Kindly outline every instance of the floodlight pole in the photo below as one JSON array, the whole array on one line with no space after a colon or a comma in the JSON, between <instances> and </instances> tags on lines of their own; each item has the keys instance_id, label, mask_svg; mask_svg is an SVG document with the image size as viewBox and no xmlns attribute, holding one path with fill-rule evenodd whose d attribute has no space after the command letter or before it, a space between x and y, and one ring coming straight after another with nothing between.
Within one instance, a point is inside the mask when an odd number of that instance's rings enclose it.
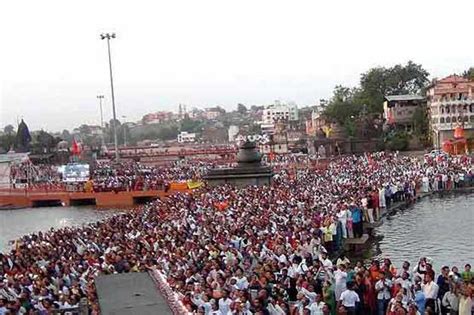
<instances>
[{"instance_id":1,"label":"floodlight pole","mask_svg":"<svg viewBox=\"0 0 474 315\"><path fill-rule=\"evenodd\" d=\"M119 156L118 141L117 132L116 121L117 123L116 114L115 102L114 91L113 81L112 66L111 57L110 40L116 37L115 33L105 33L100 35L100 36L102 40L107 39L108 54L109 62L110 81L111 87L112 108L113 110L113 123L112 128L113 126L114 139L115 157L116 161L118 161L120 157Z\"/></svg>"}]
</instances>

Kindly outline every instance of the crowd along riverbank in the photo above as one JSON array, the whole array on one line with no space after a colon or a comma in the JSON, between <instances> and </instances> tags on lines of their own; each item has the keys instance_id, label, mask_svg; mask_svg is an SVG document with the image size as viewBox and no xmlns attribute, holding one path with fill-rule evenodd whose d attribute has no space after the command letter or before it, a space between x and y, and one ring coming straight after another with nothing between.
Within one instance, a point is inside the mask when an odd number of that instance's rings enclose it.
<instances>
[{"instance_id":1,"label":"crowd along riverbank","mask_svg":"<svg viewBox=\"0 0 474 315\"><path fill-rule=\"evenodd\" d=\"M279 170L270 186L262 187L251 186L239 188L228 185L202 189L192 194L177 194L151 202L144 206L110 218L78 228L66 228L28 235L19 239L12 250L2 256L3 277L19 291L7 292L9 308L16 311L22 307L47 311L76 303L86 296L93 312L99 312L99 300L94 284L95 277L100 274L138 272L156 269L162 274L173 294L189 312L216 311L226 314L230 311L257 313L277 311L282 314L298 312L303 313L306 308L314 307L318 295L331 312L336 310L334 302L339 300L340 294L352 285L345 270L356 271L354 265L344 259L333 261L327 255L339 251L342 243L362 237L364 220L374 225L383 212L378 210L415 199L426 187L421 185L426 177L430 187L448 188L472 183L472 160L448 156L445 160L426 161L384 152L359 156L340 156L322 170L301 169L295 174L289 173L290 165ZM390 263L371 277L363 276L362 280L377 282L384 276L399 279ZM413 284L420 283L414 276ZM368 294L375 300L375 294Z\"/></svg>"}]
</instances>

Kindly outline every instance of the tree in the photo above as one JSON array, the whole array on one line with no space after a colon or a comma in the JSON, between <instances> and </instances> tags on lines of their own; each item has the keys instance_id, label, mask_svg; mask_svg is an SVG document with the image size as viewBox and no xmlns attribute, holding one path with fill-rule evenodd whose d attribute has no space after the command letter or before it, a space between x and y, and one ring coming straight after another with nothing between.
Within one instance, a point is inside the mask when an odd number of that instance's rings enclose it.
<instances>
[{"instance_id":1,"label":"tree","mask_svg":"<svg viewBox=\"0 0 474 315\"><path fill-rule=\"evenodd\" d=\"M57 144L56 140L52 135L42 130L40 131L39 131L35 137L35 140L32 147L32 151L35 153L48 153L54 151L55 148Z\"/></svg>"},{"instance_id":2,"label":"tree","mask_svg":"<svg viewBox=\"0 0 474 315\"><path fill-rule=\"evenodd\" d=\"M237 106L237 112L242 115L246 114L247 113L247 109L245 105L240 103Z\"/></svg>"},{"instance_id":3,"label":"tree","mask_svg":"<svg viewBox=\"0 0 474 315\"><path fill-rule=\"evenodd\" d=\"M177 138L178 132L178 127L176 126L166 126L168 127L163 127L159 129L158 134L158 138L165 141L166 140L172 140Z\"/></svg>"},{"instance_id":4,"label":"tree","mask_svg":"<svg viewBox=\"0 0 474 315\"><path fill-rule=\"evenodd\" d=\"M420 137L427 134L428 133L429 125L426 109L421 107L417 107L414 112L413 114L412 121L414 128L414 133L418 136Z\"/></svg>"},{"instance_id":5,"label":"tree","mask_svg":"<svg viewBox=\"0 0 474 315\"><path fill-rule=\"evenodd\" d=\"M61 138L65 141L70 142L72 141L72 137L69 131L65 129L64 129L61 134Z\"/></svg>"},{"instance_id":6,"label":"tree","mask_svg":"<svg viewBox=\"0 0 474 315\"><path fill-rule=\"evenodd\" d=\"M474 80L474 67L470 67L469 69L463 72L463 77L464 77L470 80Z\"/></svg>"},{"instance_id":7,"label":"tree","mask_svg":"<svg viewBox=\"0 0 474 315\"><path fill-rule=\"evenodd\" d=\"M78 128L81 135L89 135L91 132L90 126L86 125L87 124L83 124Z\"/></svg>"},{"instance_id":8,"label":"tree","mask_svg":"<svg viewBox=\"0 0 474 315\"><path fill-rule=\"evenodd\" d=\"M410 137L406 132L402 131L397 131L388 135L387 139L386 140L386 145L387 149L394 151L402 151L407 149L409 144L409 139Z\"/></svg>"},{"instance_id":9,"label":"tree","mask_svg":"<svg viewBox=\"0 0 474 315\"><path fill-rule=\"evenodd\" d=\"M16 136L16 151L19 152L28 152L30 147L31 140L32 140L28 127L24 121L23 119L22 119L18 127L17 133Z\"/></svg>"},{"instance_id":10,"label":"tree","mask_svg":"<svg viewBox=\"0 0 474 315\"><path fill-rule=\"evenodd\" d=\"M409 94L420 94L429 82L428 78L429 74L422 66L410 61L405 65L396 65L390 68L380 67L373 68L361 75L360 86L360 101L368 106L369 113L381 113L383 110L384 95Z\"/></svg>"},{"instance_id":11,"label":"tree","mask_svg":"<svg viewBox=\"0 0 474 315\"><path fill-rule=\"evenodd\" d=\"M4 133L8 135L12 135L14 132L14 126L10 124L4 127Z\"/></svg>"},{"instance_id":12,"label":"tree","mask_svg":"<svg viewBox=\"0 0 474 315\"><path fill-rule=\"evenodd\" d=\"M11 149L14 148L16 141L16 136L13 134L5 134L1 136L0 137L0 151L7 152Z\"/></svg>"},{"instance_id":13,"label":"tree","mask_svg":"<svg viewBox=\"0 0 474 315\"><path fill-rule=\"evenodd\" d=\"M352 118L358 115L362 111L362 106L356 101L358 93L360 93L358 89L352 89L339 85L335 87L333 92L333 96L329 102L328 106L324 109L323 115L327 118L342 125L343 125L347 122Z\"/></svg>"},{"instance_id":14,"label":"tree","mask_svg":"<svg viewBox=\"0 0 474 315\"><path fill-rule=\"evenodd\" d=\"M203 125L202 121L197 120L193 120L188 117L186 117L180 121L180 131L184 131L192 133L200 132L203 126Z\"/></svg>"}]
</instances>

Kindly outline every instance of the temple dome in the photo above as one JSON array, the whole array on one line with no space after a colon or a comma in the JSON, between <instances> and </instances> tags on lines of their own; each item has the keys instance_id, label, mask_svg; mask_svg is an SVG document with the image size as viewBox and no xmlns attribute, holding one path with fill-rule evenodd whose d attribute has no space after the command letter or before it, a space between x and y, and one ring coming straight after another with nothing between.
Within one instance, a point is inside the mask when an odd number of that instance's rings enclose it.
<instances>
[{"instance_id":1,"label":"temple dome","mask_svg":"<svg viewBox=\"0 0 474 315\"><path fill-rule=\"evenodd\" d=\"M239 151L237 155L237 161L239 164L242 163L260 163L262 158L261 154L256 150L256 146L255 142L246 141L239 147Z\"/></svg>"}]
</instances>

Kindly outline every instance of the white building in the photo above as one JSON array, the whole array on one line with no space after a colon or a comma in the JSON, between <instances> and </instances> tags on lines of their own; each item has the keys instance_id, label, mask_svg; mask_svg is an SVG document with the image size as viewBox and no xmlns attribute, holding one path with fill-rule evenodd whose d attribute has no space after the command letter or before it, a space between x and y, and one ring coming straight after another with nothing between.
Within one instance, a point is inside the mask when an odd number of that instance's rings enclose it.
<instances>
[{"instance_id":1,"label":"white building","mask_svg":"<svg viewBox=\"0 0 474 315\"><path fill-rule=\"evenodd\" d=\"M273 135L275 132L275 125L273 123L269 124L264 124L266 123L260 125L262 134L264 134Z\"/></svg>"},{"instance_id":2,"label":"white building","mask_svg":"<svg viewBox=\"0 0 474 315\"><path fill-rule=\"evenodd\" d=\"M185 131L183 131L178 134L178 136L177 141L180 143L188 143L195 142L196 140L196 134L194 133L189 133Z\"/></svg>"},{"instance_id":3,"label":"white building","mask_svg":"<svg viewBox=\"0 0 474 315\"><path fill-rule=\"evenodd\" d=\"M263 114L262 119L264 125L272 124L276 122L281 120L286 121L298 121L298 109L296 103L283 103L280 101L275 101L275 104L269 105L263 110Z\"/></svg>"},{"instance_id":4,"label":"white building","mask_svg":"<svg viewBox=\"0 0 474 315\"><path fill-rule=\"evenodd\" d=\"M433 144L436 147L441 148L445 141L453 139L456 128L461 127L464 131L466 140L474 137L474 82L460 76L452 75L443 79L438 80L428 87L427 93L429 113Z\"/></svg>"},{"instance_id":5,"label":"white building","mask_svg":"<svg viewBox=\"0 0 474 315\"><path fill-rule=\"evenodd\" d=\"M228 139L230 143L236 142L235 141L236 137L238 134L240 130L239 131L239 126L234 125L230 125L228 131Z\"/></svg>"}]
</instances>

